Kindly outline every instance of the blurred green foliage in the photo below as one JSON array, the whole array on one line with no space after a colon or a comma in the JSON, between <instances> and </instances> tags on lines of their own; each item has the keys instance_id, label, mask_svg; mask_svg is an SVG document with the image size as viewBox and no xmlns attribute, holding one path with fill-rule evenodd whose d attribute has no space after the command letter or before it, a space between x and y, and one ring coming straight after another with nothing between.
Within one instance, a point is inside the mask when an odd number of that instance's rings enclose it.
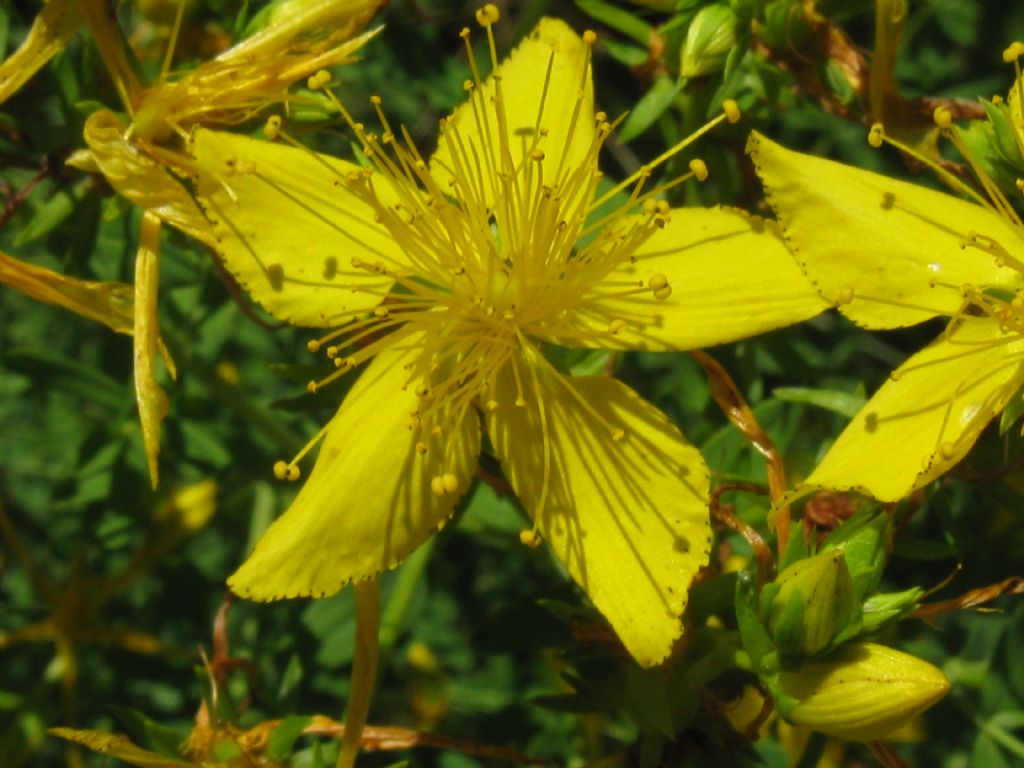
<instances>
[{"instance_id":1,"label":"blurred green foliage","mask_svg":"<svg viewBox=\"0 0 1024 768\"><path fill-rule=\"evenodd\" d=\"M0 766L55 765L67 749L45 729L65 725L127 733L141 746L166 754L185 739L209 684L198 649L213 656L213 618L226 596L225 579L296 490L271 478L273 461L292 455L333 411L341 392L312 397L302 388L314 363L300 331L272 323L226 283L213 258L180 235L165 229L160 298L161 329L180 370L177 381L162 380L171 400L161 454L162 485L149 487L133 398L131 340L3 287L0 297ZM652 766L791 765L778 734L747 744L720 712L752 679L736 669L725 629L733 629L733 576L716 575L694 589L692 638L672 669L641 671L616 654L596 617L545 552L519 545L525 517L512 501L480 481L452 525L394 573L383 576L382 672L370 722L430 731L465 742L500 746L559 764ZM867 146L864 85L852 80L848 61L824 56L814 41L834 23L861 57L872 47L873 4L865 0L800 3L778 0L636 2L526 0L504 4L498 45L506 51L545 13L600 32L595 84L599 103L611 116L632 112L603 160L609 176L622 177L699 126L728 98L737 99L745 116L672 160L668 173L700 155L712 170L708 183L687 186L676 203L726 203L766 212L742 147L753 127L792 147L905 177L911 172L896 154ZM140 217L103 182L63 166L69 153L82 145L83 120L97 104L119 107L94 46L82 34L0 109L0 178L5 198L0 250L77 277L131 282ZM858 405L910 353L933 338L934 326L871 335L830 313L804 325L710 351L734 379L794 477L805 476ZM926 737L897 748L914 765L1007 767L1024 763L1024 606L1002 597L992 614L956 613L888 628L882 638L942 667L954 690L919 726ZM991 429L960 469L895 510L900 529L881 589L938 588L937 601L1014 576L1024 563L1022 448L1017 430ZM225 676L217 711L245 729L272 717L342 713L353 650L354 603L348 591L329 599L231 605L227 631L230 656L244 662ZM339 91L354 112L367 113L370 94L383 94L390 116L429 151L437 120L459 102L468 69L458 36L476 6L459 0L393 0L379 18L387 27L356 64L339 70ZM1024 34L1024 6L981 0L910 1L894 76L904 97L986 98L1007 91L1013 76L998 51ZM765 484L765 462L715 405L699 365L687 355L631 354L617 359L616 374L668 413L707 457L716 483ZM180 489L205 480L216 481L216 514L200 529L175 539L173 549L146 550L159 528L153 516ZM258 3L221 0L192 4L184 42L237 38ZM15 48L39 7L35 1L1 0L0 56ZM140 49L159 48L158 27L127 1L119 6L122 26ZM455 749L400 752L409 765L460 768L481 762ZM745 522L765 531L766 498L735 490L722 497ZM332 741L299 736L291 765L332 764ZM338 122L330 120L310 126L309 140L318 147L347 149ZM715 559L750 558L747 541L721 527ZM836 766L871 760L865 747L851 743ZM94 767L111 760L70 750L66 759ZM49 621L63 631L36 638L25 630ZM389 765L400 757L387 753L365 756L366 764ZM115 584L107 602L92 607L88 596ZM184 44L180 67L196 59L197 48Z\"/></svg>"}]
</instances>

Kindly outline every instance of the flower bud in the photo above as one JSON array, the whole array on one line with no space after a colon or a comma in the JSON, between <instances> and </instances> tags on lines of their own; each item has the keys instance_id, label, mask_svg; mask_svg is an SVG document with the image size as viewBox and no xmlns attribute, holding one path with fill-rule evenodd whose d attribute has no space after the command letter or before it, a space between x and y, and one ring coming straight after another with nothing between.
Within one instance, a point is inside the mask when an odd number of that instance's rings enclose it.
<instances>
[{"instance_id":1,"label":"flower bud","mask_svg":"<svg viewBox=\"0 0 1024 768\"><path fill-rule=\"evenodd\" d=\"M846 628L856 614L853 585L843 552L838 549L800 560L787 567L776 581L778 588L768 607L768 627L780 651L787 655L812 655L826 650L840 631Z\"/></svg>"},{"instance_id":2,"label":"flower bud","mask_svg":"<svg viewBox=\"0 0 1024 768\"><path fill-rule=\"evenodd\" d=\"M940 700L949 691L950 683L940 669L914 656L883 646L870 643L855 643L843 647L825 660L805 662L796 672L780 672L777 689L781 693L780 708L788 721L840 739L866 741L881 739L896 730Z\"/></svg>"},{"instance_id":3,"label":"flower bud","mask_svg":"<svg viewBox=\"0 0 1024 768\"><path fill-rule=\"evenodd\" d=\"M680 76L687 78L695 77L716 72L724 68L729 54L736 45L736 35L737 17L728 6L715 4L704 7L694 18L688 29L686 39L681 51L680 68Z\"/></svg>"}]
</instances>

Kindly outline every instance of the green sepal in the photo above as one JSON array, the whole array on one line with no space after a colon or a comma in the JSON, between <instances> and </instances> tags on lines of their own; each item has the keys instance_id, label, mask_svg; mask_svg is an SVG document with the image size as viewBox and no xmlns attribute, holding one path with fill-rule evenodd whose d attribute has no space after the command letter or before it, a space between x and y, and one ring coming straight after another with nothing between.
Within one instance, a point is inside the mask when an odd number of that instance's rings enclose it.
<instances>
[{"instance_id":1,"label":"green sepal","mask_svg":"<svg viewBox=\"0 0 1024 768\"><path fill-rule=\"evenodd\" d=\"M821 552L839 550L843 553L853 586L853 593L858 603L862 602L868 594L878 587L886 562L891 538L891 522L888 515L875 509L866 509L858 512L828 536L821 548Z\"/></svg>"},{"instance_id":2,"label":"green sepal","mask_svg":"<svg viewBox=\"0 0 1024 768\"><path fill-rule=\"evenodd\" d=\"M924 595L924 590L919 587L914 587L904 591L874 595L863 602L862 610L862 633L869 633L878 631L891 623L903 618L916 609Z\"/></svg>"},{"instance_id":3,"label":"green sepal","mask_svg":"<svg viewBox=\"0 0 1024 768\"><path fill-rule=\"evenodd\" d=\"M752 569L740 573L736 583L736 589L734 603L737 623L743 648L749 660L749 669L766 681L775 680L779 671L779 654L770 636L760 620L757 608L756 578ZM738 666L744 667L743 658L738 658Z\"/></svg>"}]
</instances>

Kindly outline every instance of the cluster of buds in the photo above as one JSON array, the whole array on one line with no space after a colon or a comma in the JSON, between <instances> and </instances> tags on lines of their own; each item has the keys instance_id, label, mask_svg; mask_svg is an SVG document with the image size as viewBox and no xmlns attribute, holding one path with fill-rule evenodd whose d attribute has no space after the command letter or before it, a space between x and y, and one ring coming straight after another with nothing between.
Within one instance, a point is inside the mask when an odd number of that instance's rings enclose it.
<instances>
[{"instance_id":1,"label":"cluster of buds","mask_svg":"<svg viewBox=\"0 0 1024 768\"><path fill-rule=\"evenodd\" d=\"M757 591L751 578L740 579L736 603L740 632L752 666L774 698L778 711L790 721L841 739L874 740L894 731L941 698L950 685L940 670L919 659L885 647L866 642L862 639L912 612L924 593L918 588L898 593L876 594L889 549L891 524L886 514L865 509L829 535L815 553L809 550L802 538L794 537L784 556L778 577Z\"/></svg>"}]
</instances>

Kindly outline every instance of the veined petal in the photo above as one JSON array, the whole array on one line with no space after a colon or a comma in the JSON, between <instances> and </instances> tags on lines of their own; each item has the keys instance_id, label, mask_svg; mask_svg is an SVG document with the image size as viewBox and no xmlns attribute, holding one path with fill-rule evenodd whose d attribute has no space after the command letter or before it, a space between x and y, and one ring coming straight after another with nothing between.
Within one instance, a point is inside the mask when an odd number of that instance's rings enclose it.
<instances>
[{"instance_id":1,"label":"veined petal","mask_svg":"<svg viewBox=\"0 0 1024 768\"><path fill-rule=\"evenodd\" d=\"M447 122L448 130L457 134L462 143L454 155L444 136L430 162L431 172L444 190L452 178L479 173L485 204L491 209L507 182L498 176L506 160L502 155L506 148L513 167L519 167L538 134L543 135L538 146L544 155L540 163L545 182L556 180L560 167L563 176L579 167L591 153L596 131L588 45L566 24L555 18L543 18L534 29L482 85L473 89L469 100L456 109Z\"/></svg>"},{"instance_id":2,"label":"veined petal","mask_svg":"<svg viewBox=\"0 0 1024 768\"><path fill-rule=\"evenodd\" d=\"M330 595L350 582L363 580L394 567L447 522L476 471L480 439L479 418L470 410L452 425L443 444L420 456L415 449L418 433L408 428L410 414L420 402L411 387L403 390L408 374L403 366L414 357L387 350L378 355L353 388L330 423L315 466L291 507L268 529L249 558L227 581L233 592L254 600ZM442 473L452 473L458 488L439 496L431 490L431 481Z\"/></svg>"},{"instance_id":3,"label":"veined petal","mask_svg":"<svg viewBox=\"0 0 1024 768\"><path fill-rule=\"evenodd\" d=\"M371 309L383 300L393 280L365 267L381 261L390 269L404 271L408 263L394 240L383 227L374 222L374 209L348 191L342 180L349 174L363 172L355 165L300 149L221 132L197 129L191 145L197 172L197 194L217 237L216 248L241 285L271 314L288 323L318 327L339 325L347 320L343 313ZM378 188L378 196L386 203L389 197Z\"/></svg>"},{"instance_id":4,"label":"veined petal","mask_svg":"<svg viewBox=\"0 0 1024 768\"><path fill-rule=\"evenodd\" d=\"M664 415L619 381L599 377L555 380L556 374L521 356L515 362L522 391L511 373L498 381L497 408L487 416L488 431L505 473L527 511L533 516L540 535L616 631L627 649L641 665L651 666L664 660L682 631L681 617L693 576L709 559L708 471L698 451L688 443ZM626 436L614 441L611 430L622 429ZM520 393L528 405L514 405Z\"/></svg>"},{"instance_id":5,"label":"veined petal","mask_svg":"<svg viewBox=\"0 0 1024 768\"><path fill-rule=\"evenodd\" d=\"M841 304L840 310L858 324L871 328L893 328L916 324L934 316L955 314L962 305L961 285L1016 287L1022 282L1019 274L1010 268L998 266L995 254L975 245L964 247L971 234L988 238L1010 252L1021 253L1022 234L995 212L952 196L842 164L787 150L754 132L747 146L796 258L827 301Z\"/></svg>"},{"instance_id":6,"label":"veined petal","mask_svg":"<svg viewBox=\"0 0 1024 768\"><path fill-rule=\"evenodd\" d=\"M858 491L883 501L896 501L944 473L964 457L988 422L1003 409L1023 380L1024 340L1002 333L998 323L988 318L968 318L903 364L867 403L840 436L814 472L796 490L797 494L811 488Z\"/></svg>"},{"instance_id":7,"label":"veined petal","mask_svg":"<svg viewBox=\"0 0 1024 768\"><path fill-rule=\"evenodd\" d=\"M613 271L585 297L569 323L585 327L581 337L595 339L585 345L659 350L697 348L732 341L811 318L829 307L800 270L774 223L730 208L685 208L672 210L669 222L634 251L635 262L628 262ZM648 281L653 275L664 275L672 291L668 299L656 300L650 291L622 297L622 285ZM614 336L592 334L615 324L623 326Z\"/></svg>"}]
</instances>

